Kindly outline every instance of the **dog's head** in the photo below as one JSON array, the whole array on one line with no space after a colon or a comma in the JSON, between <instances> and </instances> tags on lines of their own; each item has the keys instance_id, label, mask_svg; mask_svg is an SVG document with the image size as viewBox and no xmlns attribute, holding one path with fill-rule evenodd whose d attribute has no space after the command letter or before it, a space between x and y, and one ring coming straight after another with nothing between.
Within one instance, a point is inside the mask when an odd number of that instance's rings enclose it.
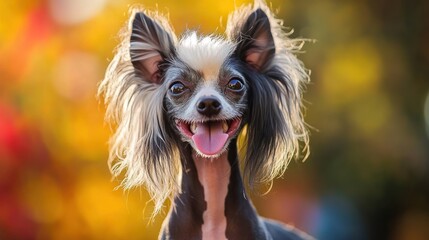
<instances>
[{"instance_id":1,"label":"dog's head","mask_svg":"<svg viewBox=\"0 0 429 240\"><path fill-rule=\"evenodd\" d=\"M117 122L118 128L112 139L110 162L116 162L111 167L115 176L126 169L126 176L123 183L126 188L143 184L148 188L159 208L164 200L178 189L178 177L180 173L179 145L189 143L197 154L210 158L218 156L227 149L230 142L241 132L244 137L243 146L244 174L250 183L270 181L284 171L290 159L298 154L300 140L307 145L308 135L301 115L301 84L309 79L306 71L294 54L302 45L302 40L291 40L283 31L281 21L274 18L267 7L261 4L257 7L243 7L230 15L225 38L217 36L199 36L194 32L185 33L178 41L166 20L158 15L135 11L132 15L129 26L123 33L123 41L109 67L98 91L105 96L107 118Z\"/></svg>"},{"instance_id":2,"label":"dog's head","mask_svg":"<svg viewBox=\"0 0 429 240\"><path fill-rule=\"evenodd\" d=\"M221 154L228 146L230 139L236 136L241 125L242 119L247 107L247 84L237 65L231 57L235 46L232 42L212 37L200 37L194 32L185 35L175 46L175 55L166 61L166 69L161 80L166 88L165 103L167 113L180 139L189 143L197 153L205 157L215 157Z\"/></svg>"}]
</instances>

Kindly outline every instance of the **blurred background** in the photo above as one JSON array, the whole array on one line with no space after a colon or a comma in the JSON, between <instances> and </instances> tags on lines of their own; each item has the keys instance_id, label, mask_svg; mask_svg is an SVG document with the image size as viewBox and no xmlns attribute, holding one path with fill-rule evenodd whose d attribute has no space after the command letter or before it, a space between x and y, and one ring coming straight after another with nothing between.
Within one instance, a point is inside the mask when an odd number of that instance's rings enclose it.
<instances>
[{"instance_id":1,"label":"blurred background","mask_svg":"<svg viewBox=\"0 0 429 240\"><path fill-rule=\"evenodd\" d=\"M307 43L300 57L312 72L312 82L306 89L306 120L311 127L311 154L306 162L292 162L284 177L276 181L271 192L265 196L253 195L255 204L261 214L296 226L321 239L360 239L429 240L429 16L429 3L424 1L386 0L324 0L273 0L272 7L278 10L277 16L285 20L285 25L296 29L292 36L316 39L316 43ZM97 83L101 80L118 41L117 34L127 19L129 6L136 3L167 13L178 34L188 28L197 29L204 33L223 33L228 13L246 1L182 0L133 1L129 0L22 0L0 2L0 239L156 239L165 213L150 221L152 206L144 189L125 192L115 189L119 180L112 181L107 166L107 144L111 129L103 123L104 106L95 99Z\"/></svg>"}]
</instances>

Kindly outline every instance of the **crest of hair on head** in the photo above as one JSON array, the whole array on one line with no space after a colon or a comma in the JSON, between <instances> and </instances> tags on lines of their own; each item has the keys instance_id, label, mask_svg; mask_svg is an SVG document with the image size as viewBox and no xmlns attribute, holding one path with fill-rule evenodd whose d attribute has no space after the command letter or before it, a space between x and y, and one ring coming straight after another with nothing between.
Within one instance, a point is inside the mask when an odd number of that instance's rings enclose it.
<instances>
[{"instance_id":1,"label":"crest of hair on head","mask_svg":"<svg viewBox=\"0 0 429 240\"><path fill-rule=\"evenodd\" d=\"M241 28L252 13L259 9L263 11L268 17L275 48L275 52L271 62L262 69L259 69L260 73L270 82L269 87L275 102L279 107L279 121L275 122L278 126L274 136L269 139L268 143L262 143L261 137L258 140L258 132L263 131L252 125L251 120L241 134L242 141L239 141L240 156L244 159L244 176L251 189L255 184L262 183L270 183L273 179L282 175L286 169L291 159L300 157L303 152L303 161L307 158L309 151L308 145L309 141L308 132L303 118L302 109L302 94L304 85L309 82L309 72L295 55L299 52L307 39L293 39L289 38L292 31L287 32L283 26L283 21L275 18L273 14L264 2L256 0L254 4L251 4L240 7L229 15L226 29L226 33L229 39L233 41L240 38ZM259 147L265 144L265 148Z\"/></svg>"},{"instance_id":2,"label":"crest of hair on head","mask_svg":"<svg viewBox=\"0 0 429 240\"><path fill-rule=\"evenodd\" d=\"M116 178L124 172L124 177L120 186L126 190L143 185L145 186L155 204L152 216L156 215L160 210L165 200L178 192L180 179L181 168L177 146L166 128L167 124L163 110L163 97L167 88L160 83L154 83L147 79L134 68L130 58L130 40L132 32L132 24L138 13L143 13L151 18L141 20L153 20L155 27L165 30L159 33L168 35L162 36L137 36L146 38L155 37L169 39L174 43L177 41L172 29L167 20L157 12L149 12L135 7L131 9L131 16L127 25L120 31L120 41L115 54L107 69L105 76L99 85L98 92L98 97L104 97L104 102L106 106L106 122L116 126L116 130L110 141L109 169ZM142 51L152 48L158 51L164 51L167 55L170 49L156 49L163 47L151 44L151 38L144 44L137 45L133 48L143 47Z\"/></svg>"}]
</instances>

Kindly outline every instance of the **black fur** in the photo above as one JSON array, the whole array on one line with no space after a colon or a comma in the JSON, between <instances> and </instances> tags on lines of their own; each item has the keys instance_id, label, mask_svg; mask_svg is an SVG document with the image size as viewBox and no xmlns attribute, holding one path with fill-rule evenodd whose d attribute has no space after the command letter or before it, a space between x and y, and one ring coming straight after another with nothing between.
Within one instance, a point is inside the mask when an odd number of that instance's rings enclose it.
<instances>
[{"instance_id":1,"label":"black fur","mask_svg":"<svg viewBox=\"0 0 429 240\"><path fill-rule=\"evenodd\" d=\"M309 239L308 236L298 230L272 220L262 218L258 216L255 209L246 195L240 172L237 154L236 140L230 142L229 149L228 158L231 168L230 182L228 188L228 193L225 202L225 214L227 221L226 238L232 240L270 240L274 239L283 240L296 240ZM165 240L171 239L180 240L200 240L202 235L201 231L201 227L203 223L202 215L206 208L206 203L204 199L204 190L198 179L198 175L193 161L191 157L191 149L190 145L186 143L182 143L180 148L182 163L183 164L182 193L175 197L173 201L173 205L168 216L168 221L166 221L161 234L160 239Z\"/></svg>"},{"instance_id":2,"label":"black fur","mask_svg":"<svg viewBox=\"0 0 429 240\"><path fill-rule=\"evenodd\" d=\"M236 59L238 69L244 76L249 86L249 105L248 109L247 148L245 159L244 177L252 187L257 182L265 182L260 176L262 166L271 162L276 155L275 151L290 135L288 124L289 124L288 118L282 108L280 100L286 96L290 95L287 76L285 76L283 71L272 62L275 52L275 45L271 30L269 18L263 10L257 9L249 16L247 20L233 38L239 43L232 57ZM259 67L255 67L246 60L249 53L256 51L261 52L264 64ZM266 46L260 46L255 41L260 38L266 39L267 43Z\"/></svg>"}]
</instances>

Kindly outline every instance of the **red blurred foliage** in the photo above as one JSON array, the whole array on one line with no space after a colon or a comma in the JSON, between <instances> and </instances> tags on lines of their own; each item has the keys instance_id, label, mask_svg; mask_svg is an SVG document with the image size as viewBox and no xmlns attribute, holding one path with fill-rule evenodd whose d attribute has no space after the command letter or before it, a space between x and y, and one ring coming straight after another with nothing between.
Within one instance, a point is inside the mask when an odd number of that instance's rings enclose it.
<instances>
[{"instance_id":1,"label":"red blurred foliage","mask_svg":"<svg viewBox=\"0 0 429 240\"><path fill-rule=\"evenodd\" d=\"M2 233L1 237L17 239L33 239L36 234L37 226L36 222L33 220L22 202L20 194L20 183L25 180L25 173L28 169L35 168L42 168L48 161L48 155L40 137L37 133L36 128L28 124L23 117L19 115L17 111L10 106L0 103L0 224Z\"/></svg>"}]
</instances>

